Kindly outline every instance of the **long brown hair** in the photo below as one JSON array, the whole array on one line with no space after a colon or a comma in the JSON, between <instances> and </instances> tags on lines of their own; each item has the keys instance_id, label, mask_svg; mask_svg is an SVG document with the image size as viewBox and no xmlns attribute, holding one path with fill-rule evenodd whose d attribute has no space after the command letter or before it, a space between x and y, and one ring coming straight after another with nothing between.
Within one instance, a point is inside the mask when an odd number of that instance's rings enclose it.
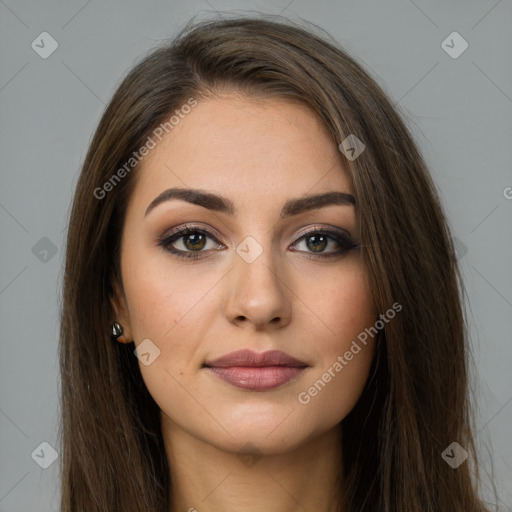
<instances>
[{"instance_id":1,"label":"long brown hair","mask_svg":"<svg viewBox=\"0 0 512 512\"><path fill-rule=\"evenodd\" d=\"M356 406L343 421L342 511L413 512L481 512L486 510L478 495L478 464L474 442L468 382L468 349L460 279L452 242L440 202L420 152L396 110L371 75L328 36L280 18L243 18L201 21L187 25L172 42L153 50L123 80L105 111L91 143L77 185L69 225L63 287L60 350L61 388L61 512L168 512L172 484L160 429L159 409L144 384L131 344L112 343L109 329L115 319L112 304L114 279L122 285L120 270L120 237L127 203L134 186L138 166L127 170L126 163L147 141L154 129L191 98L199 100L233 89L249 97L257 95L295 99L309 106L324 122L336 146L352 133L367 146L356 160L347 159L359 214L363 255L377 309L382 313L397 301L404 310L381 331L368 382ZM470 454L469 459L454 470L441 455L455 441ZM115 183L111 177L124 165L127 172Z\"/></svg>"}]
</instances>

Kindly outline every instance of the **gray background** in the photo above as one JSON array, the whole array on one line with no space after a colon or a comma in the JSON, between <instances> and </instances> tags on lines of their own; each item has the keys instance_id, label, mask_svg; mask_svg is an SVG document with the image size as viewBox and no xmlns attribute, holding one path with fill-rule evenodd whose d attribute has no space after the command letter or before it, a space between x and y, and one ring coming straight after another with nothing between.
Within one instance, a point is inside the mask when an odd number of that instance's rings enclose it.
<instances>
[{"instance_id":1,"label":"gray background","mask_svg":"<svg viewBox=\"0 0 512 512\"><path fill-rule=\"evenodd\" d=\"M451 1L401 0L316 0L279 0L260 2L219 0L167 1L46 1L0 0L0 119L1 170L0 181L0 325L2 341L0 415L0 511L56 511L58 507L58 461L43 470L30 456L36 450L42 460L50 455L47 448L35 450L44 441L57 448L58 396L58 371L57 360L59 298L65 230L72 194L89 141L103 110L123 75L148 49L174 34L194 13L206 18L216 11L281 13L292 19L302 18L317 24L329 32L372 73L397 104L422 149L438 187L457 243L469 299L471 336L474 358L474 385L479 405L476 422L484 469L490 470L490 451L494 460L496 481L504 510L512 510L511 373L512 290L511 263L512 161L512 0ZM440 45L454 30L460 33L470 46L457 58L452 58ZM56 51L44 60L30 45L45 30L59 43ZM460 43L450 43L458 51Z\"/></svg>"}]
</instances>

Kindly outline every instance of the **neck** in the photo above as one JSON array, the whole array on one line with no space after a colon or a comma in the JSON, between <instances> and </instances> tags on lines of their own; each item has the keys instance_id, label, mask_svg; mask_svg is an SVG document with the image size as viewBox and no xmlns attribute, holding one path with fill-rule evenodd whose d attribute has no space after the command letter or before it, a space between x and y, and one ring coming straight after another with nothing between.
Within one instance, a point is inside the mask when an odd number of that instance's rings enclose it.
<instances>
[{"instance_id":1,"label":"neck","mask_svg":"<svg viewBox=\"0 0 512 512\"><path fill-rule=\"evenodd\" d=\"M307 510L322 512L338 512L340 499L341 463L341 433L339 428L335 428L308 440L286 453L265 453L265 449L251 453L249 448L243 453L232 453L198 438L180 428L166 416L162 414L162 431L171 477L171 512L222 512L240 510L247 512L295 512Z\"/></svg>"}]
</instances>

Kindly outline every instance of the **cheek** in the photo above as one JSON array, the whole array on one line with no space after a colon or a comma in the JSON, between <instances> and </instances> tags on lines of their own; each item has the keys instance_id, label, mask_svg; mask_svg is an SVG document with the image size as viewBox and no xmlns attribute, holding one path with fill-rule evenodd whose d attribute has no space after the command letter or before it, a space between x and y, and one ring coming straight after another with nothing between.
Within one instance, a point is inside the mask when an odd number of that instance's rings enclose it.
<instances>
[{"instance_id":1,"label":"cheek","mask_svg":"<svg viewBox=\"0 0 512 512\"><path fill-rule=\"evenodd\" d=\"M147 367L142 359L139 365L143 379L149 391L162 410L172 410L176 403L181 408L190 398L185 391L194 392L196 383L189 381L198 365L198 350L208 337L209 328L213 320L213 312L219 312L212 304L212 298L217 292L215 286L219 281L219 275L206 268L198 269L176 270L177 264L171 265L165 256L156 257L152 254L138 255L135 250L125 262L125 291L128 298L131 328L136 346L148 338L155 346L154 353L159 355Z\"/></svg>"},{"instance_id":2,"label":"cheek","mask_svg":"<svg viewBox=\"0 0 512 512\"><path fill-rule=\"evenodd\" d=\"M298 396L297 400L306 416L321 418L322 425L333 425L341 421L351 410L359 398L364 388L375 351L375 339L367 335L367 329L375 325L377 319L372 297L365 274L357 261L352 261L335 278L323 279L318 276L317 283L325 287L315 287L315 293L308 292L307 306L310 311L311 326L317 327L316 342L319 358L313 372ZM314 331L310 326L309 332L312 336Z\"/></svg>"},{"instance_id":3,"label":"cheek","mask_svg":"<svg viewBox=\"0 0 512 512\"><path fill-rule=\"evenodd\" d=\"M374 345L368 344L349 361L340 353L341 360L337 360L338 355L329 359L329 363L312 377L310 382L298 393L296 406L304 417L309 419L312 428L318 432L327 430L340 423L353 409L360 397L367 381L374 351Z\"/></svg>"},{"instance_id":4,"label":"cheek","mask_svg":"<svg viewBox=\"0 0 512 512\"><path fill-rule=\"evenodd\" d=\"M350 346L351 341L366 328L374 324L376 319L376 313L366 275L358 258L349 259L335 272L317 272L308 279L300 293L300 297L306 307L303 313L309 317L311 325L316 327L319 336L322 340L322 345L325 349L333 351L344 351L346 345Z\"/></svg>"},{"instance_id":5,"label":"cheek","mask_svg":"<svg viewBox=\"0 0 512 512\"><path fill-rule=\"evenodd\" d=\"M209 292L218 280L218 276L207 270L180 270L176 264L172 264L166 255L155 251L139 255L135 252L125 260L124 279L126 295L129 299L129 309L130 319L135 341L147 338L153 339L157 342L162 342L170 336L174 338L173 328L179 330L182 324L186 324L194 315L196 310L201 309L201 302Z\"/></svg>"}]
</instances>

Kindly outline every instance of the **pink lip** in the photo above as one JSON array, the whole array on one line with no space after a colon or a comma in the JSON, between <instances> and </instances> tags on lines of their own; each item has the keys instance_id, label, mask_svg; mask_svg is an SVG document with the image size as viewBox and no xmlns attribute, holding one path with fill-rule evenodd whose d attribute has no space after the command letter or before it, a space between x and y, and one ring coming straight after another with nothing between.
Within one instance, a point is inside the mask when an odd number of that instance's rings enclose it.
<instances>
[{"instance_id":1,"label":"pink lip","mask_svg":"<svg viewBox=\"0 0 512 512\"><path fill-rule=\"evenodd\" d=\"M256 391L261 391L277 387L291 380L303 371L308 365L281 351L272 350L259 354L250 350L244 349L228 354L212 361L205 362L204 366L217 376L226 382L239 388Z\"/></svg>"}]
</instances>

